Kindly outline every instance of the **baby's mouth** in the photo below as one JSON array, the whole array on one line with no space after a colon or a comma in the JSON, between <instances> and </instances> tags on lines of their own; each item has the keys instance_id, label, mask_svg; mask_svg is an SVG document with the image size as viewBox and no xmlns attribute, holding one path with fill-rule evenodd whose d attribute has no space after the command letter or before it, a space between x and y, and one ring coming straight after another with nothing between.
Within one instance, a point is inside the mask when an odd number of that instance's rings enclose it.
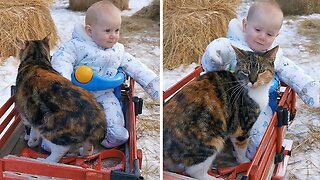
<instances>
[{"instance_id":1,"label":"baby's mouth","mask_svg":"<svg viewBox=\"0 0 320 180\"><path fill-rule=\"evenodd\" d=\"M263 46L264 44L256 41L257 44Z\"/></svg>"}]
</instances>

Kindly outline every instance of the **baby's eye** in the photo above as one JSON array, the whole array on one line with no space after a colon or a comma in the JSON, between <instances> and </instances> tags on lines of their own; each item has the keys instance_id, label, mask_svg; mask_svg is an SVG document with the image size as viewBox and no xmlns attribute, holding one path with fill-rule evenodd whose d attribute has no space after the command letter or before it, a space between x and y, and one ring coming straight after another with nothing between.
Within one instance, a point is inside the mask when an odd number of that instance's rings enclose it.
<instances>
[{"instance_id":1,"label":"baby's eye","mask_svg":"<svg viewBox=\"0 0 320 180\"><path fill-rule=\"evenodd\" d=\"M106 29L105 32L109 33L111 30L110 29Z\"/></svg>"},{"instance_id":2,"label":"baby's eye","mask_svg":"<svg viewBox=\"0 0 320 180\"><path fill-rule=\"evenodd\" d=\"M254 29L258 32L262 31L258 28L256 28Z\"/></svg>"},{"instance_id":3,"label":"baby's eye","mask_svg":"<svg viewBox=\"0 0 320 180\"><path fill-rule=\"evenodd\" d=\"M116 29L116 32L119 32L120 30L121 29Z\"/></svg>"},{"instance_id":4,"label":"baby's eye","mask_svg":"<svg viewBox=\"0 0 320 180\"><path fill-rule=\"evenodd\" d=\"M273 35L269 33L267 35L270 37L274 36Z\"/></svg>"}]
</instances>

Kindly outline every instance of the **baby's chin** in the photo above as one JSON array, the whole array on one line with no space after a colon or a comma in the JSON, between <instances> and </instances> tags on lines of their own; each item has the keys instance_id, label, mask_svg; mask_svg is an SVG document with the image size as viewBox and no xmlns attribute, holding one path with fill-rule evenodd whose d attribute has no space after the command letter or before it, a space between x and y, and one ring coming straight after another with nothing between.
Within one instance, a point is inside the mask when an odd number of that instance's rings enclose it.
<instances>
[{"instance_id":1,"label":"baby's chin","mask_svg":"<svg viewBox=\"0 0 320 180\"><path fill-rule=\"evenodd\" d=\"M111 48L117 43L112 43L100 44L96 43L97 45L105 49Z\"/></svg>"},{"instance_id":2,"label":"baby's chin","mask_svg":"<svg viewBox=\"0 0 320 180\"><path fill-rule=\"evenodd\" d=\"M267 51L268 47L262 46L257 46L259 45L255 46L248 46L255 52L262 52Z\"/></svg>"},{"instance_id":3,"label":"baby's chin","mask_svg":"<svg viewBox=\"0 0 320 180\"><path fill-rule=\"evenodd\" d=\"M111 48L115 45L113 44L108 45L102 46L105 48Z\"/></svg>"}]
</instances>

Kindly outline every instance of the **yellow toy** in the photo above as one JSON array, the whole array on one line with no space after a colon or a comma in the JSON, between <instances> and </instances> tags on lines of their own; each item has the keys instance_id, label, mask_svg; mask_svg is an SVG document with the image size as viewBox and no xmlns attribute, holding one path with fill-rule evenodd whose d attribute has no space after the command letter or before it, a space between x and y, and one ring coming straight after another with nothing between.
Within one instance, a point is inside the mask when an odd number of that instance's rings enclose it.
<instances>
[{"instance_id":1,"label":"yellow toy","mask_svg":"<svg viewBox=\"0 0 320 180\"><path fill-rule=\"evenodd\" d=\"M91 80L93 76L93 72L91 68L87 66L83 65L81 66L79 66L74 73L76 80L81 83L87 83Z\"/></svg>"}]
</instances>

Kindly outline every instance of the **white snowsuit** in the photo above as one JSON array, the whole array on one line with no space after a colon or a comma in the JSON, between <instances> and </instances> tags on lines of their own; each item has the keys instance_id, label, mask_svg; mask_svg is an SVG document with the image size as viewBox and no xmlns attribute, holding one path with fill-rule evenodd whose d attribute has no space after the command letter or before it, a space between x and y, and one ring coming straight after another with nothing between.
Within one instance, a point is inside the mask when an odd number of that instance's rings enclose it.
<instances>
[{"instance_id":1,"label":"white snowsuit","mask_svg":"<svg viewBox=\"0 0 320 180\"><path fill-rule=\"evenodd\" d=\"M245 40L240 21L237 19L232 19L229 24L227 36L229 38L219 38L213 41L208 45L202 58L201 63L205 71L228 70L234 72L237 61L235 53L231 45L247 51L254 51L249 48ZM308 105L314 107L319 107L319 83L315 81L309 76L305 74L302 69L289 59L284 56L281 49L279 47L274 64L276 73L281 81L282 81L295 90L299 97ZM272 112L269 106L264 110L262 110L250 133L250 142L248 146L247 155L248 159L252 159L268 125L272 117ZM214 58L216 54L221 58L222 62ZM271 49L277 45L273 44L269 49Z\"/></svg>"},{"instance_id":2,"label":"white snowsuit","mask_svg":"<svg viewBox=\"0 0 320 180\"><path fill-rule=\"evenodd\" d=\"M110 78L115 76L119 67L121 67L126 74L133 78L136 82L140 84L145 91L154 99L159 101L159 86L160 81L158 76L151 70L134 57L125 51L123 44L117 43L111 48L103 48L98 46L86 33L83 25L76 25L72 35L72 39L62 44L54 54L51 61L53 68L58 71L61 75L70 80L72 72L79 66L86 65L93 69L94 73L105 78ZM126 142L129 136L128 132L124 127L124 116L119 101L114 94L112 89L108 90L98 91L91 91L99 102L103 105L106 116L107 126L107 130L105 139L101 144L108 148L114 147L122 144Z\"/></svg>"}]
</instances>

